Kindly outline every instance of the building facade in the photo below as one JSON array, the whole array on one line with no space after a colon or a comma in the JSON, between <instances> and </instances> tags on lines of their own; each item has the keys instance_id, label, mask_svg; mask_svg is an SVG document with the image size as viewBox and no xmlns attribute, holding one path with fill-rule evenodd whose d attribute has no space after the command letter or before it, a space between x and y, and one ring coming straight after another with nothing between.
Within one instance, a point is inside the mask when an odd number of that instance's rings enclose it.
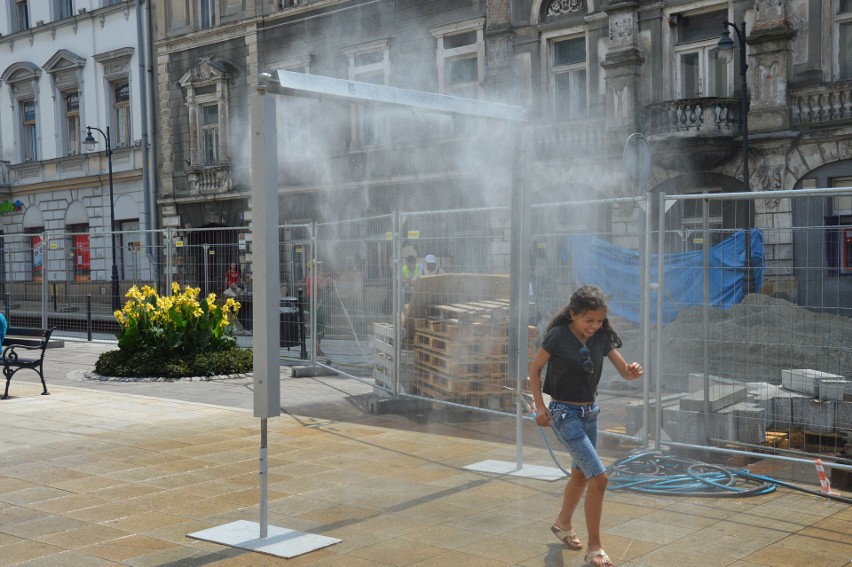
<instances>
[{"instance_id":1,"label":"building facade","mask_svg":"<svg viewBox=\"0 0 852 567\"><path fill-rule=\"evenodd\" d=\"M0 97L3 101L0 113L0 189L7 204L0 219L4 236L4 281L40 281L48 269L50 281L99 282L110 281L114 258L120 280L153 279L151 256L145 253L143 230L154 228L152 177L148 177L150 116L143 111L150 102L149 79L140 61L148 47L146 8L134 1L98 0L4 0L0 14ZM96 141L95 151L87 151L85 140L90 132Z\"/></svg>"},{"instance_id":2,"label":"building facade","mask_svg":"<svg viewBox=\"0 0 852 567\"><path fill-rule=\"evenodd\" d=\"M672 0L668 2L583 0L398 1L165 0L155 3L160 145L158 211L165 226L188 228L247 225L251 221L247 140L249 96L256 90L259 74L279 69L521 105L529 112L526 181L535 204L558 203L578 198L628 196L647 190L678 194L829 188L850 186L852 150L849 125L852 91L852 3L847 0ZM281 108L278 127L289 136L281 140L281 215L285 221L307 221L410 210L510 204L511 185L499 186L489 169L458 158L459 139L481 136L475 142L487 148L488 135L461 120L431 118L427 123L366 107L342 109L310 100ZM765 243L767 274L762 291L818 307L844 307L852 301L852 200L848 197L816 197L812 200L774 199L714 204L708 222L718 234L750 227L774 229ZM626 246L639 246L617 235L636 233L642 211L601 206L564 231L583 229L583 222ZM646 187L631 185L622 165L625 140L636 131L650 143L653 161ZM699 248L700 209L681 201L666 213L666 226L683 250ZM718 47L723 31L733 40L732 60ZM470 153L486 162L504 149ZM797 228L818 226L805 240ZM739 53L745 53L746 72L737 64ZM744 168L743 145L748 141L748 168ZM744 87L748 106L743 118Z\"/></svg>"}]
</instances>

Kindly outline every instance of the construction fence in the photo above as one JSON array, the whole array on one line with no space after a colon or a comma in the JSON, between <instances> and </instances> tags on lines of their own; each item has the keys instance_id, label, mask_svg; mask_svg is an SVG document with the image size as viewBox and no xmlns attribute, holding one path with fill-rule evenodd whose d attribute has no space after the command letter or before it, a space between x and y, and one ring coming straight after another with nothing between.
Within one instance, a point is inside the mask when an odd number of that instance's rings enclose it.
<instances>
[{"instance_id":1,"label":"construction fence","mask_svg":"<svg viewBox=\"0 0 852 567\"><path fill-rule=\"evenodd\" d=\"M301 358L299 306L304 307L307 358L349 377L372 385L377 396L423 399L435 404L512 415L527 398L519 395L511 370L512 352L530 361L553 315L564 306L576 286L587 283L601 286L610 298L610 321L622 339L625 359L642 361L647 373L640 382L623 382L608 365L599 388L604 430L643 441L833 456L847 463L852 445L852 205L852 189L832 189L743 194L663 195L656 193L618 199L549 204L531 207L523 273L512 273L512 210L500 208L398 213L344 221L280 226L281 356ZM238 343L252 346L252 234L249 228L209 228L108 234L50 233L3 235L0 291L5 312L15 326L54 326L58 336L110 338L114 332L114 266L121 300L131 285L151 285L168 294L173 281L222 297L230 286L243 306L238 325ZM513 277L529 283L528 321L511 321ZM527 330L511 345L511 324ZM741 230L744 218L752 218L752 230Z\"/></svg>"}]
</instances>

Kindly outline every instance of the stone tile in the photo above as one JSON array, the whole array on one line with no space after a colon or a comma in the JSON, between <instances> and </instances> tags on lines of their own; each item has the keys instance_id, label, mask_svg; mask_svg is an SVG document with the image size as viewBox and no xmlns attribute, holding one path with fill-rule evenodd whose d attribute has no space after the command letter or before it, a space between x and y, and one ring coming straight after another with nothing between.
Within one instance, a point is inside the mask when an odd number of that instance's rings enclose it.
<instances>
[{"instance_id":1,"label":"stone tile","mask_svg":"<svg viewBox=\"0 0 852 567\"><path fill-rule=\"evenodd\" d=\"M77 549L98 543L121 538L126 537L131 534L126 531L102 525L92 524L85 524L74 528L38 537L39 540L64 549Z\"/></svg>"},{"instance_id":2,"label":"stone tile","mask_svg":"<svg viewBox=\"0 0 852 567\"><path fill-rule=\"evenodd\" d=\"M511 565L519 563L540 555L548 550L548 546L527 541L517 537L511 537L516 534L508 534L498 537L490 537L465 546L464 552L481 557L504 561Z\"/></svg>"},{"instance_id":3,"label":"stone tile","mask_svg":"<svg viewBox=\"0 0 852 567\"><path fill-rule=\"evenodd\" d=\"M7 565L11 565L27 561L49 557L61 553L64 549L31 539L22 539L3 546L0 550L3 563Z\"/></svg>"},{"instance_id":4,"label":"stone tile","mask_svg":"<svg viewBox=\"0 0 852 567\"><path fill-rule=\"evenodd\" d=\"M694 550L686 544L678 547L668 546L655 550L632 560L632 564L650 567L681 567L685 565L692 565L704 567L721 567L730 565L732 558L711 553L702 553Z\"/></svg>"},{"instance_id":5,"label":"stone tile","mask_svg":"<svg viewBox=\"0 0 852 567\"><path fill-rule=\"evenodd\" d=\"M744 560L763 565L771 565L775 567L801 567L805 565L818 565L828 567L842 567L849 564L849 554L841 555L827 550L821 546L795 547L788 546L781 541L767 546L747 556Z\"/></svg>"},{"instance_id":6,"label":"stone tile","mask_svg":"<svg viewBox=\"0 0 852 567\"><path fill-rule=\"evenodd\" d=\"M348 554L347 557L356 557L373 561L381 564L399 566L407 566L445 552L446 550L429 545L395 539L389 539L366 547L358 549Z\"/></svg>"},{"instance_id":7,"label":"stone tile","mask_svg":"<svg viewBox=\"0 0 852 567\"><path fill-rule=\"evenodd\" d=\"M20 505L29 505L35 503L53 499L68 495L69 492L47 486L33 486L11 492L7 492L0 494L0 501Z\"/></svg>"},{"instance_id":8,"label":"stone tile","mask_svg":"<svg viewBox=\"0 0 852 567\"><path fill-rule=\"evenodd\" d=\"M102 558L110 561L123 562L131 558L147 555L153 551L161 550L176 547L176 544L144 536L134 535L130 535L123 538L112 540L81 548L79 551L88 555Z\"/></svg>"},{"instance_id":9,"label":"stone tile","mask_svg":"<svg viewBox=\"0 0 852 567\"><path fill-rule=\"evenodd\" d=\"M49 514L44 516L24 522L8 524L3 525L3 531L12 535L27 539L42 539L48 535L88 525L84 522L76 519L58 515Z\"/></svg>"},{"instance_id":10,"label":"stone tile","mask_svg":"<svg viewBox=\"0 0 852 567\"><path fill-rule=\"evenodd\" d=\"M119 566L122 564L85 555L76 551L64 551L51 555L16 564L16 567L102 567Z\"/></svg>"},{"instance_id":11,"label":"stone tile","mask_svg":"<svg viewBox=\"0 0 852 567\"><path fill-rule=\"evenodd\" d=\"M648 521L644 518L630 520L615 526L607 528L607 532L627 538L665 545L689 536L698 530L694 528L686 526L675 526L659 524L652 521Z\"/></svg>"},{"instance_id":12,"label":"stone tile","mask_svg":"<svg viewBox=\"0 0 852 567\"><path fill-rule=\"evenodd\" d=\"M446 549L456 549L464 547L474 542L480 541L489 537L485 533L478 531L447 525L431 525L416 532L412 532L399 537L401 539L436 546Z\"/></svg>"}]
</instances>

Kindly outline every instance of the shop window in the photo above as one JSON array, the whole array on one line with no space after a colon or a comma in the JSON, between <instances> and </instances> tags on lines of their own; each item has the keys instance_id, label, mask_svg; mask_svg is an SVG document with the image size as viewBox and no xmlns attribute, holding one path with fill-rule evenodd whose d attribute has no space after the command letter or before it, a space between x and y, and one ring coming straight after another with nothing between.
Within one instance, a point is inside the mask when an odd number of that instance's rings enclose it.
<instances>
[{"instance_id":1,"label":"shop window","mask_svg":"<svg viewBox=\"0 0 852 567\"><path fill-rule=\"evenodd\" d=\"M32 257L32 261L31 265L32 269L31 277L33 282L41 282L42 280L44 261L44 243L41 232L38 234L34 234L30 237L30 241Z\"/></svg>"}]
</instances>

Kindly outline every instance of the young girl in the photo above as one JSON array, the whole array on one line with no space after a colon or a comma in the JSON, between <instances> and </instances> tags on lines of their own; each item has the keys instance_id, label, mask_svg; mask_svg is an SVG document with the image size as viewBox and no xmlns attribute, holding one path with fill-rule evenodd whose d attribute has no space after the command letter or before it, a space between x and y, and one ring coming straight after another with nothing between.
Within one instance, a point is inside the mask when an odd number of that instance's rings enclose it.
<instances>
[{"instance_id":1,"label":"young girl","mask_svg":"<svg viewBox=\"0 0 852 567\"><path fill-rule=\"evenodd\" d=\"M580 550L583 546L572 527L572 516L586 488L584 509L588 535L588 551L585 561L594 567L612 567L613 563L602 548L600 526L604 494L608 481L604 466L596 451L598 405L595 400L598 385L603 369L603 358L607 357L621 376L628 381L642 377L643 369L637 362L627 363L616 348L623 346L620 338L609 325L605 294L596 286L582 286L575 291L570 300L548 325L543 342L531 365L529 376L531 390L535 399L536 423L542 427L552 426L557 437L573 457L571 476L564 490L562 508L550 530L571 549ZM541 372L546 363L548 365L543 392L551 396L550 406L545 406L542 395Z\"/></svg>"}]
</instances>

